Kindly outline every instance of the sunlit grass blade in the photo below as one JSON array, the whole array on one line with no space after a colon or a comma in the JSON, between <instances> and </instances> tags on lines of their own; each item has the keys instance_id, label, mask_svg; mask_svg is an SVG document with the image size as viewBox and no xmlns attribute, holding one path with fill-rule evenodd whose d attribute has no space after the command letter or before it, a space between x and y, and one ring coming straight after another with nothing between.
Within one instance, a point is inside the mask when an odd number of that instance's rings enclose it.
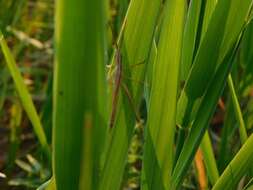
<instances>
[{"instance_id":1,"label":"sunlit grass blade","mask_svg":"<svg viewBox=\"0 0 253 190\"><path fill-rule=\"evenodd\" d=\"M213 75L214 74L219 56L219 50L222 44L222 40L225 32L225 28L231 3L232 2L228 0L219 1L214 12L210 21L210 23L196 54L193 65L183 90L181 93L178 103L177 119L177 123L183 128L187 128L194 117L198 108L198 104L206 89L206 87ZM179 135L177 149L180 152L182 145L186 135L185 130L181 129Z\"/></svg>"},{"instance_id":2,"label":"sunlit grass blade","mask_svg":"<svg viewBox=\"0 0 253 190\"><path fill-rule=\"evenodd\" d=\"M185 1L173 0L175 1L167 1L164 10L165 12L161 27L161 32L158 44L157 58L153 67L152 85L148 113L149 113L145 135L146 134L143 160L142 189L162 189L167 189L170 176L172 174L173 162L173 155L175 128L176 107L178 87L178 82L180 67L182 42L184 25L185 7L186 6Z\"/></svg>"},{"instance_id":3,"label":"sunlit grass blade","mask_svg":"<svg viewBox=\"0 0 253 190\"><path fill-rule=\"evenodd\" d=\"M149 110L150 95L152 86L152 80L154 69L153 70L156 61L157 55L157 46L155 40L154 40L152 44L152 46L149 58L148 63L145 82L144 87L144 97L146 101L147 111Z\"/></svg>"},{"instance_id":4,"label":"sunlit grass blade","mask_svg":"<svg viewBox=\"0 0 253 190\"><path fill-rule=\"evenodd\" d=\"M230 8L228 20L226 24L226 28L225 33L222 44L219 60L222 60L226 54L226 53L237 38L245 24L246 21L248 26L248 23L252 18L250 14L251 12L253 1L251 0L246 0L242 2L243 1L237 0L233 0L235 1L231 1L231 6ZM238 7L240 7L240 11L238 11Z\"/></svg>"},{"instance_id":5,"label":"sunlit grass blade","mask_svg":"<svg viewBox=\"0 0 253 190\"><path fill-rule=\"evenodd\" d=\"M253 142L253 135L251 135L230 163L226 168L225 170L217 182L212 189L212 190L231 189L236 189L236 187L241 178L246 174L247 174L248 170L252 165L253 159L253 148L252 150Z\"/></svg>"},{"instance_id":6,"label":"sunlit grass blade","mask_svg":"<svg viewBox=\"0 0 253 190\"><path fill-rule=\"evenodd\" d=\"M231 95L231 97L234 109L235 115L239 124L239 130L240 138L242 145L245 141L246 142L248 136L247 135L246 127L244 121L242 114L242 113L237 97L235 90L234 83L233 85L233 80L231 75L229 75L228 78L228 85Z\"/></svg>"},{"instance_id":7,"label":"sunlit grass blade","mask_svg":"<svg viewBox=\"0 0 253 190\"><path fill-rule=\"evenodd\" d=\"M201 8L205 5L204 1L194 0L192 0L190 3L187 18L186 20L184 33L182 51L182 55L181 72L181 80L185 80L187 77L191 67L194 56L194 52L196 47L198 32L199 25L201 18L200 20L201 14Z\"/></svg>"},{"instance_id":8,"label":"sunlit grass blade","mask_svg":"<svg viewBox=\"0 0 253 190\"><path fill-rule=\"evenodd\" d=\"M183 128L188 127L194 118L195 118L196 110L198 110L199 104L205 91L206 91L206 87L214 76L215 71L222 61L227 53L228 49L233 45L240 33L243 27L247 21L249 12L252 6L252 0L243 1L243 5L240 0L230 1L225 0L223 1L218 1L209 23L207 30L200 44L198 51L194 60L193 66L180 97L178 104L179 108L178 110L177 121ZM179 137L179 145L184 141L185 132L181 130ZM237 17L233 16L238 12L236 11L239 3L241 8ZM233 21L234 18L236 18L235 25ZM177 148L181 149L180 146L177 147Z\"/></svg>"},{"instance_id":9,"label":"sunlit grass blade","mask_svg":"<svg viewBox=\"0 0 253 190\"><path fill-rule=\"evenodd\" d=\"M6 42L2 33L0 31L0 42L1 46L7 65L9 71L12 77L15 84L16 89L20 98L22 105L28 116L33 126L35 132L42 147L42 148L49 159L50 161L51 159L51 154L43 128L41 124L40 119L38 115L32 100L31 95L30 95L22 77L20 71L19 71L14 58L10 51L9 47L8 47Z\"/></svg>"},{"instance_id":10,"label":"sunlit grass blade","mask_svg":"<svg viewBox=\"0 0 253 190\"><path fill-rule=\"evenodd\" d=\"M193 158L202 139L207 128L211 118L214 112L219 98L224 88L226 80L228 76L232 66L232 64L238 48L240 40L238 40L228 53L216 72L214 78L211 82L203 98L195 119L193 123L189 134L185 141L183 148L178 160L177 160L175 168L173 172L171 190L178 189L186 173L185 173L190 166Z\"/></svg>"},{"instance_id":11,"label":"sunlit grass blade","mask_svg":"<svg viewBox=\"0 0 253 190\"><path fill-rule=\"evenodd\" d=\"M54 88L53 135L54 167L54 173L57 189L62 190L79 189L80 176L82 168L81 165L86 164L82 158L83 142L87 142L82 138L86 138L84 127L91 127L90 138L92 156L88 157L92 160L92 175L89 179L93 181L86 182L91 184L90 189L97 189L100 166L100 155L103 150L106 126L106 115L107 111L106 100L106 93L105 70L106 60L105 19L105 1L73 0L75 1L64 0L56 2L56 7L55 43L57 49L55 57Z\"/></svg>"},{"instance_id":12,"label":"sunlit grass blade","mask_svg":"<svg viewBox=\"0 0 253 190\"><path fill-rule=\"evenodd\" d=\"M201 146L200 146L203 153L203 157L205 164L208 176L212 185L214 185L217 180L218 180L219 176L219 174L215 158L211 142L208 132L207 130L204 136L202 141Z\"/></svg>"},{"instance_id":13,"label":"sunlit grass blade","mask_svg":"<svg viewBox=\"0 0 253 190\"><path fill-rule=\"evenodd\" d=\"M104 167L101 175L100 190L116 190L120 188L121 180L123 176L129 145L132 138L136 117L135 109L138 110L143 94L143 83L145 79L146 64L148 60L158 15L160 10L161 0L135 0L130 2L126 17L126 22L119 40L120 44L119 49L122 56L123 73L122 76L122 84L126 86L131 97L127 96L125 91L121 89L118 101L117 111L115 125L110 133L111 137L109 139L107 152ZM108 176L110 176L110 180L108 180ZM113 58L113 64L115 61ZM132 110L134 106L135 110ZM129 100L130 97L131 103Z\"/></svg>"}]
</instances>

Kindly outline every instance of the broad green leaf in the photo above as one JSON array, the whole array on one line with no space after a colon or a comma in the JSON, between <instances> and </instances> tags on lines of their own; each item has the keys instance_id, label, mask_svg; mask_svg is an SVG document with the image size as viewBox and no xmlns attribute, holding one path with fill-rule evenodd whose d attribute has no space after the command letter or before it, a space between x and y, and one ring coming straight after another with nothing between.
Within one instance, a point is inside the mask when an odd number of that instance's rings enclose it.
<instances>
[{"instance_id":1,"label":"broad green leaf","mask_svg":"<svg viewBox=\"0 0 253 190\"><path fill-rule=\"evenodd\" d=\"M5 40L3 35L0 30L0 42L1 46L7 65L9 71L12 77L15 84L16 89L22 103L22 105L28 116L33 126L34 130L43 149L49 160L51 160L51 155L48 143L42 126L38 115L32 100L31 95L30 95L26 86L19 70L17 66L14 58Z\"/></svg>"},{"instance_id":2,"label":"broad green leaf","mask_svg":"<svg viewBox=\"0 0 253 190\"><path fill-rule=\"evenodd\" d=\"M172 170L174 152L173 152L175 128L176 107L178 87L178 82L180 66L182 41L184 25L185 7L186 5L184 0L173 0L166 2L164 9L165 12L161 27L161 32L158 47L156 63L153 67L152 86L151 90L148 114L148 120L145 135L145 143L143 160L142 189L155 189L159 190L168 189L168 184Z\"/></svg>"},{"instance_id":3,"label":"broad green leaf","mask_svg":"<svg viewBox=\"0 0 253 190\"><path fill-rule=\"evenodd\" d=\"M105 63L106 63L105 50L105 1L93 0L95 1L83 0L62 0L56 2L56 11L55 40L56 50L55 61L54 84L53 138L54 158L54 173L57 189L62 190L79 189L80 176L82 167L80 168L82 162L83 150L83 144L85 136L85 127L91 128L92 137L89 137L91 141L91 150L92 154L90 158L93 164L91 167L93 176L91 177L92 181L86 183L91 183L91 189L97 189L100 166L100 155L103 149L106 126L106 100ZM87 127L86 122L90 124Z\"/></svg>"},{"instance_id":4,"label":"broad green leaf","mask_svg":"<svg viewBox=\"0 0 253 190\"><path fill-rule=\"evenodd\" d=\"M120 188L121 180L123 176L129 145L132 138L136 116L135 112L139 107L143 93L143 83L145 79L146 63L148 61L157 19L162 1L160 0L132 0L129 5L125 20L125 26L124 26L118 41L120 42L119 49L122 56L122 66L123 64L122 80L121 84L125 85L129 91L130 97L126 95L126 92L122 87L119 95L116 118L115 124L109 135L107 149L104 166L101 176L100 190L116 190ZM112 64L115 64L115 59L113 59Z\"/></svg>"}]
</instances>

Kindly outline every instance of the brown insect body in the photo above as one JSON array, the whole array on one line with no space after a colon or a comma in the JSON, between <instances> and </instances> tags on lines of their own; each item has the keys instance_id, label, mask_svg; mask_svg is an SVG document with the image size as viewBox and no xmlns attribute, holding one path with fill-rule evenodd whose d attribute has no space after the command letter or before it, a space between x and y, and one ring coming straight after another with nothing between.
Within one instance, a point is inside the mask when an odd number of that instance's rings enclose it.
<instances>
[{"instance_id":1,"label":"brown insect body","mask_svg":"<svg viewBox=\"0 0 253 190\"><path fill-rule=\"evenodd\" d=\"M116 53L116 66L115 83L115 88L113 93L112 106L112 110L110 120L110 128L112 128L114 126L116 114L117 109L117 105L120 89L121 82L122 78L122 70L121 55L119 50L117 46Z\"/></svg>"},{"instance_id":2,"label":"brown insect body","mask_svg":"<svg viewBox=\"0 0 253 190\"><path fill-rule=\"evenodd\" d=\"M115 86L113 94L112 103L112 110L111 114L109 127L112 128L114 127L115 123L116 116L117 110L118 99L120 91L121 86L123 90L124 91L135 114L136 118L137 121L140 122L140 118L136 109L133 102L131 94L128 89L126 85L122 83L122 77L123 71L122 58L118 47L116 44L116 55L115 53L116 61L116 68L115 79L114 84Z\"/></svg>"}]
</instances>

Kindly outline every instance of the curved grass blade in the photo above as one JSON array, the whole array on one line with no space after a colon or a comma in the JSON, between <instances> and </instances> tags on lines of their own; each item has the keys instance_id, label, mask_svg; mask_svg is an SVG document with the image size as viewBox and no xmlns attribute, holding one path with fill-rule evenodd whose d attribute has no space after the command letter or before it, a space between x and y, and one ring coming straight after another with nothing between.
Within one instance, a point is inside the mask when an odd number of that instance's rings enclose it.
<instances>
[{"instance_id":1,"label":"curved grass blade","mask_svg":"<svg viewBox=\"0 0 253 190\"><path fill-rule=\"evenodd\" d=\"M11 53L9 47L8 47L3 35L0 30L0 44L10 73L14 81L16 89L22 103L22 105L28 116L33 126L35 132L42 147L42 148L49 160L51 160L51 154L49 146L47 142L46 136L43 129L41 122L34 105L32 99L24 82L20 72L19 71L14 58Z\"/></svg>"},{"instance_id":2,"label":"curved grass blade","mask_svg":"<svg viewBox=\"0 0 253 190\"><path fill-rule=\"evenodd\" d=\"M231 189L235 189L239 182L242 177L247 173L249 169L252 165L253 159L253 148L252 150L253 142L253 135L251 135L239 151L234 158L226 168L225 170L217 182L212 189L212 190Z\"/></svg>"}]
</instances>

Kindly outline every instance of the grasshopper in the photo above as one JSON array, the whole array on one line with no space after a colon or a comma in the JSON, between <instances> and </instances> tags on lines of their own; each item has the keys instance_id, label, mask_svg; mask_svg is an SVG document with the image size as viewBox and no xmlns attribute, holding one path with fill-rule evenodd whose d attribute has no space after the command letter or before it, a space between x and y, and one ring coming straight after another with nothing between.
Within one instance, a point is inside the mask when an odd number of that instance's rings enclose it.
<instances>
[{"instance_id":1,"label":"grasshopper","mask_svg":"<svg viewBox=\"0 0 253 190\"><path fill-rule=\"evenodd\" d=\"M122 64L121 60L122 60L120 52L118 47L116 44L116 51L115 55L116 61L116 65L115 82L115 86L112 97L112 110L110 118L110 123L109 125L111 129L114 126L117 108L118 98L120 90L120 86L122 79Z\"/></svg>"},{"instance_id":2,"label":"grasshopper","mask_svg":"<svg viewBox=\"0 0 253 190\"><path fill-rule=\"evenodd\" d=\"M135 114L136 118L136 119L139 123L140 119L138 112L135 107L132 97L130 92L125 84L123 84L122 79L123 70L122 61L122 57L118 46L116 43L115 61L116 59L116 68L114 82L114 88L112 98L112 111L110 117L110 121L109 126L111 129L115 125L116 113L117 113L118 99L121 87L122 87L122 89L126 95L131 106Z\"/></svg>"}]
</instances>

